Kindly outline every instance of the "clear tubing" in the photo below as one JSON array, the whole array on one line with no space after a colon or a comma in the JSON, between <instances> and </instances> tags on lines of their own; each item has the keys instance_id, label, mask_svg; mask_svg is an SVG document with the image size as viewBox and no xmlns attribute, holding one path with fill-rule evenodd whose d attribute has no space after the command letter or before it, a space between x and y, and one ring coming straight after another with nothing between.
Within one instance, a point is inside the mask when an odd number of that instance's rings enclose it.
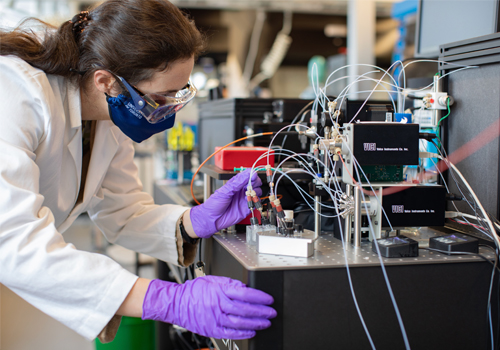
<instances>
[{"instance_id":1,"label":"clear tubing","mask_svg":"<svg viewBox=\"0 0 500 350\"><path fill-rule=\"evenodd\" d=\"M306 200L303 194L304 193L308 195L308 193L303 191L288 175L285 171L285 173L279 171L284 174L281 175L286 177L291 181L292 181L297 188L298 189L300 189L299 193L302 197L311 210L316 213L316 211L314 207ZM319 213L322 217L329 218L334 218L338 216L338 215L342 215L345 211L345 210L340 213L332 216ZM336 209L336 207L325 206L323 203L319 202L321 205L329 208ZM313 197L313 201L316 202L314 199ZM333 202L336 203L336 201Z\"/></svg>"},{"instance_id":2,"label":"clear tubing","mask_svg":"<svg viewBox=\"0 0 500 350\"><path fill-rule=\"evenodd\" d=\"M306 165L308 165L305 159L300 156L304 155L310 157L316 160L314 157L309 154L298 154L291 152L293 151L285 150L293 154L282 161L276 168L279 168L283 162L290 158L297 157L302 159ZM287 176L294 184L299 191L306 202L307 201L302 194L303 193L305 194L314 201L314 198L310 194L306 192L299 186L287 175ZM300 168L300 172L306 173L310 175L315 179L316 175L312 170L308 171ZM329 206L323 203L321 204L326 208L334 209L334 207ZM277 189L279 182L279 178L275 186L275 193L277 193ZM256 163L266 155L261 155L255 163ZM279 173L285 174L292 171L285 172L277 170ZM286 154L278 152L278 154L282 155L286 155ZM293 172L298 172L298 169L294 169ZM334 192L335 194L342 193L341 191L339 192ZM274 176L276 170L273 174L273 183L274 181ZM334 176L334 172L328 172ZM321 183L328 186L323 182Z\"/></svg>"},{"instance_id":3,"label":"clear tubing","mask_svg":"<svg viewBox=\"0 0 500 350\"><path fill-rule=\"evenodd\" d=\"M402 72L398 75L398 84L401 76L401 73L403 73L405 68L412 64L422 62L428 62L445 63L459 67L468 68L478 68L478 66L474 66L462 65L448 62L440 60L433 60L425 59L421 59L419 60L415 60L410 62L403 66ZM405 79L403 81L403 89L406 89L406 76Z\"/></svg>"},{"instance_id":4,"label":"clear tubing","mask_svg":"<svg viewBox=\"0 0 500 350\"><path fill-rule=\"evenodd\" d=\"M393 229L392 225L390 222L389 218L388 218L386 213L382 206L380 199L370 182L368 182L369 187L374 195L374 197L377 201L378 204L381 208L382 212L384 215L391 229L392 231ZM347 143L346 142L346 146L353 159L353 165L355 165L360 168L359 169L365 178L367 178L366 175L354 156ZM356 168L356 172L358 172L357 168ZM359 178L359 173L358 175L358 180ZM353 166L354 169L355 167L356 166Z\"/></svg>"},{"instance_id":5,"label":"clear tubing","mask_svg":"<svg viewBox=\"0 0 500 350\"><path fill-rule=\"evenodd\" d=\"M370 231L373 235L378 257L381 265L381 267L387 287L393 306L394 307L405 345L406 350L410 350L411 349L405 328L392 288L385 267L377 240L375 239L375 235L371 219L369 215L367 215ZM365 195L363 191L360 192L362 199L362 203L364 207L366 212L368 212ZM358 167L356 166L352 168L354 168L359 178Z\"/></svg>"},{"instance_id":6,"label":"clear tubing","mask_svg":"<svg viewBox=\"0 0 500 350\"><path fill-rule=\"evenodd\" d=\"M346 253L344 253L344 259L346 267L346 271L348 279L350 289L356 309L364 330L372 349L376 350L376 348L369 331L360 309L354 289L350 272L349 264ZM343 250L345 252L347 251L347 247L346 243L344 239L344 235L342 231L342 227L341 223L340 216L338 216L338 221ZM340 189L340 183L334 180L334 186L338 185L338 189ZM340 208L336 207L337 214Z\"/></svg>"},{"instance_id":7,"label":"clear tubing","mask_svg":"<svg viewBox=\"0 0 500 350\"><path fill-rule=\"evenodd\" d=\"M323 107L324 111L326 108L325 104L329 97L326 96L325 91L320 88L317 73L317 67L314 67L315 70L312 75L313 79L312 83L314 91L315 91L316 97L312 102L313 106L313 111L317 112L319 106ZM342 194L339 181L335 178L337 177L333 175L326 185L322 180L321 182L328 191L329 196L332 198L334 207L337 213L336 217L339 216L339 207L338 209L340 195ZM385 88L387 86L392 86L396 88L399 92L403 90L390 74L389 73L389 77L394 81L395 85L391 85L391 84L383 80L388 73L387 71L381 70L386 73L378 80L368 77L362 78L358 77L356 82L363 81L373 81L378 83L373 90L369 90L370 96L365 100L364 105L373 93L383 92L385 91L377 91L378 84ZM277 182L277 186L279 183L281 178L284 176L290 179L297 189L310 208L314 211L310 204L306 199L304 193L311 198L312 198L307 192L301 189L299 185L288 176L286 172L279 171L281 175L279 176ZM366 334L369 338L373 348L375 347L372 341L363 319L355 298L355 295L351 279L350 284L352 294L355 301L358 313L365 329ZM395 310L398 316L398 321L400 321L400 326L402 326L402 334L405 339L405 344L408 350L409 348L409 344L407 341L406 333L404 329L397 305L395 305ZM312 176L315 176L314 172L315 173L314 169L309 167L308 163L304 159L302 166L304 166L306 170L303 170L303 172ZM460 191L471 207L476 207L477 200L471 189L469 187L467 183L466 185L468 188L470 194L474 200L474 206L467 200L468 196L465 196L459 186ZM391 297L391 298L395 303L394 295L390 286L386 272L385 267L381 264ZM282 150L276 154L288 154L284 152L289 152L293 155L287 159L293 158L297 158L303 160L302 156L298 155L291 151L282 149ZM350 88L354 82L347 87L343 90L343 92L337 99L338 101L341 97L343 102L346 96L348 96ZM356 159L352 158L354 159L355 166L354 168L359 179L359 173L363 169L358 168L359 164L358 165ZM401 72L399 77L403 74L405 74L404 67L410 64L418 62L419 61L414 61L404 66L402 65L403 70ZM371 232L373 233L373 226L370 217L368 217ZM328 78L325 87L326 88L330 79L335 72L333 72ZM268 151L270 150L276 136L275 134L272 140ZM498 238L494 233L493 236L498 247ZM343 234L341 234L344 249L346 249L346 245L343 238ZM473 68L473 66L467 66L460 69L461 70ZM287 128L288 128L294 125L292 124L279 131L278 133ZM375 194L376 194L371 184L367 183ZM335 128L338 130L342 129L334 124ZM486 215L485 213L485 217L489 220L488 224L492 223ZM453 73L460 70L455 70L445 75ZM265 155L269 160L269 152ZM307 158L312 157L309 155L303 155ZM379 196L375 195L376 199L380 202L378 197ZM327 169L326 172L331 173L330 169ZM391 94L390 94L394 106L394 101ZM301 127L305 128L304 124L300 124ZM316 134L320 140L322 138L316 133ZM367 211L366 203L364 203L365 209ZM455 177L453 175L455 182L458 183ZM356 117L359 113L361 109L356 113ZM331 158L330 152L327 156ZM365 197L364 193L362 193L362 197ZM275 178L273 173L273 182ZM332 115L330 112L330 116L332 119ZM481 225L481 221L478 221L480 225ZM346 267L348 263L346 259ZM347 66L340 68L341 69L347 67ZM255 167L252 167L253 172ZM340 227L341 232L343 227ZM477 214L476 210L473 211ZM398 62L394 63L398 65ZM444 74L440 79L444 77ZM442 176L441 172L439 176ZM377 245L377 251L379 248ZM350 278L349 270L348 274ZM339 79L344 79L344 77ZM350 150L348 151L352 154ZM454 173L452 170L452 174ZM484 209L480 207L480 209Z\"/></svg>"},{"instance_id":8,"label":"clear tubing","mask_svg":"<svg viewBox=\"0 0 500 350\"><path fill-rule=\"evenodd\" d=\"M364 107L367 102L370 98L372 94L373 94L377 87L383 79L388 73L388 71L383 71L385 72L383 76L381 77L379 82L376 85L372 91L369 95L365 100L352 119L353 120L357 117L360 112ZM389 70L393 68L392 67L399 62L394 62L389 68ZM394 81L394 78L389 74L389 75ZM397 82L394 83L397 85Z\"/></svg>"}]
</instances>

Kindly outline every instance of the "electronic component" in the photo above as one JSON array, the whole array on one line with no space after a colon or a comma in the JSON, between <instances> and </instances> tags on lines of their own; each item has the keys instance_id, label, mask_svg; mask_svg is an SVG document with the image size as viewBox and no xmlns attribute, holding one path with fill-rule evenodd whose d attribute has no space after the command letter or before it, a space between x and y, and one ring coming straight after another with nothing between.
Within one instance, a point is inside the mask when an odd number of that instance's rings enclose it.
<instances>
[{"instance_id":1,"label":"electronic component","mask_svg":"<svg viewBox=\"0 0 500 350\"><path fill-rule=\"evenodd\" d=\"M439 250L448 255L451 255L452 252L461 252L478 253L479 246L479 242L476 238L470 237L466 235L455 233L456 234L444 235L446 236L433 237L429 239L429 248Z\"/></svg>"},{"instance_id":2,"label":"electronic component","mask_svg":"<svg viewBox=\"0 0 500 350\"><path fill-rule=\"evenodd\" d=\"M269 149L264 147L228 147L215 154L215 165L221 169L233 171L234 167L252 167L259 157L267 153ZM267 156L265 156L257 162L256 167L262 167L268 164ZM274 151L270 149L269 156L269 164L272 168L274 165ZM216 152L221 147L216 147Z\"/></svg>"},{"instance_id":3,"label":"electronic component","mask_svg":"<svg viewBox=\"0 0 500 350\"><path fill-rule=\"evenodd\" d=\"M419 126L415 124L385 123L359 123L357 124L351 124L346 126L346 137L349 142L349 147L357 161L361 165L418 165L419 151ZM350 154L347 145L343 145L342 154Z\"/></svg>"},{"instance_id":4,"label":"electronic component","mask_svg":"<svg viewBox=\"0 0 500 350\"><path fill-rule=\"evenodd\" d=\"M365 174L360 174L363 183L370 182L399 182L403 181L403 166L399 165L365 165L361 167L364 173Z\"/></svg>"},{"instance_id":5,"label":"electronic component","mask_svg":"<svg viewBox=\"0 0 500 350\"><path fill-rule=\"evenodd\" d=\"M390 258L413 257L419 257L418 242L412 239L402 235L398 236L386 238L375 240L372 243L372 251L377 253L377 243L379 247L380 253L383 257Z\"/></svg>"},{"instance_id":6,"label":"electronic component","mask_svg":"<svg viewBox=\"0 0 500 350\"><path fill-rule=\"evenodd\" d=\"M356 116L356 121L369 121L373 122L377 121L382 122L386 121L389 116L392 121L392 116L395 111L391 102L375 101L353 100L348 99L346 104L345 111L345 117L341 114L339 120L340 124L344 123L354 122L353 118Z\"/></svg>"},{"instance_id":7,"label":"electronic component","mask_svg":"<svg viewBox=\"0 0 500 350\"><path fill-rule=\"evenodd\" d=\"M419 126L415 124L387 123L359 123L345 125L344 133L346 142L342 142L342 153L345 157L345 161L346 171L343 172L343 182L349 184L354 184L353 177L357 181L357 174L353 167L353 158L355 158L357 163L362 167L369 166L379 166L370 170L380 172L378 176L372 173L377 178L382 178L393 179L388 181L397 181L401 178L402 174L397 168L380 168L382 166L393 166L418 165L419 155ZM374 179L376 181L383 181L382 179L378 180ZM369 182L373 181L370 177ZM361 174L358 175L363 178Z\"/></svg>"},{"instance_id":8,"label":"electronic component","mask_svg":"<svg viewBox=\"0 0 500 350\"><path fill-rule=\"evenodd\" d=\"M382 227L389 227L388 219L392 227L410 227L433 226L444 226L445 220L446 190L443 186L433 185L422 185L418 186L403 188L399 191L391 194L384 195L382 198L382 206L385 212L382 218Z\"/></svg>"}]
</instances>

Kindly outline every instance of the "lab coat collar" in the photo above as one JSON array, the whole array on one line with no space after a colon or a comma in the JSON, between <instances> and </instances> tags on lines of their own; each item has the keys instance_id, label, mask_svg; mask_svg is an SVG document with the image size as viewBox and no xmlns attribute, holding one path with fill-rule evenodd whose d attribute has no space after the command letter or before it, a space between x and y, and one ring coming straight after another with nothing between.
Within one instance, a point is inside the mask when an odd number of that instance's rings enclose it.
<instances>
[{"instance_id":1,"label":"lab coat collar","mask_svg":"<svg viewBox=\"0 0 500 350\"><path fill-rule=\"evenodd\" d=\"M82 203L78 204L73 210L70 215L79 215L88 205L93 196L98 192L98 186L100 186L112 160L117 151L119 144L118 138L120 131L111 121L97 121L96 132L87 175Z\"/></svg>"},{"instance_id":2,"label":"lab coat collar","mask_svg":"<svg viewBox=\"0 0 500 350\"><path fill-rule=\"evenodd\" d=\"M81 127L82 123L81 108L81 104L80 87L75 83L67 80L67 95L69 115L69 119L70 125L72 129L76 128Z\"/></svg>"},{"instance_id":3,"label":"lab coat collar","mask_svg":"<svg viewBox=\"0 0 500 350\"><path fill-rule=\"evenodd\" d=\"M119 129L110 121L98 121L97 124L95 137L86 182L83 201L85 202L90 196L94 195L103 178L106 173L111 162L119 146L118 137Z\"/></svg>"}]
</instances>

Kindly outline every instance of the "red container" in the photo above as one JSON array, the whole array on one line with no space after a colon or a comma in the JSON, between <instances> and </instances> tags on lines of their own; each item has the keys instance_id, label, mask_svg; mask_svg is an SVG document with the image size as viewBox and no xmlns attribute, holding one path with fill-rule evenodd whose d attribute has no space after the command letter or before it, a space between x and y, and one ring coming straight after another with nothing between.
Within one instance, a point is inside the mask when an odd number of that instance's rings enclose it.
<instances>
[{"instance_id":1,"label":"red container","mask_svg":"<svg viewBox=\"0 0 500 350\"><path fill-rule=\"evenodd\" d=\"M240 167L248 168L252 167L255 162L259 157L267 152L269 148L261 147L228 147L215 154L215 165L223 170L232 171L236 168L242 168ZM267 156L258 161L256 165L258 167L265 167L267 164ZM274 152L271 148L269 155L269 164L274 168ZM215 147L216 151L222 147Z\"/></svg>"},{"instance_id":2,"label":"red container","mask_svg":"<svg viewBox=\"0 0 500 350\"><path fill-rule=\"evenodd\" d=\"M238 224L243 225L249 225L251 224L250 219L252 217L251 212L247 217L238 223ZM260 211L258 210L254 210L254 214L257 219L258 219L259 223L260 225L261 223L261 218Z\"/></svg>"}]
</instances>

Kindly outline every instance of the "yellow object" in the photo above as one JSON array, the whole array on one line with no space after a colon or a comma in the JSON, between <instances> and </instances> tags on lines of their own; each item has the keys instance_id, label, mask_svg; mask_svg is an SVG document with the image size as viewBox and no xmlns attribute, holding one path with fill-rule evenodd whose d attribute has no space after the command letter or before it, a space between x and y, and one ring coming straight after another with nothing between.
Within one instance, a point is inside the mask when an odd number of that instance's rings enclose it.
<instances>
[{"instance_id":1,"label":"yellow object","mask_svg":"<svg viewBox=\"0 0 500 350\"><path fill-rule=\"evenodd\" d=\"M167 131L167 145L170 150L179 151L192 151L194 147L195 141L195 134L189 126L183 126L182 122L177 122L172 128Z\"/></svg>"}]
</instances>

